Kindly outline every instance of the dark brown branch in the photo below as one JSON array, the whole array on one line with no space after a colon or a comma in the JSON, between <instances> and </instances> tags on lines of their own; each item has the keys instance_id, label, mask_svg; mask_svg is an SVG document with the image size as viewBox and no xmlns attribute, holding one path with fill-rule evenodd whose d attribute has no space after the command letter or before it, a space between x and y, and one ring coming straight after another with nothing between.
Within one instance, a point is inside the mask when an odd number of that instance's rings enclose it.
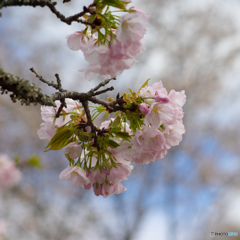
<instances>
[{"instance_id":1,"label":"dark brown branch","mask_svg":"<svg viewBox=\"0 0 240 240\"><path fill-rule=\"evenodd\" d=\"M63 108L64 107L68 108L67 107L65 100L66 99L61 99L60 102L61 100L61 104L59 108L55 117L58 118L59 117L61 112Z\"/></svg>"},{"instance_id":2,"label":"dark brown branch","mask_svg":"<svg viewBox=\"0 0 240 240\"><path fill-rule=\"evenodd\" d=\"M112 87L99 91L98 91L94 93L93 92L93 96L99 95L106 92L114 90L114 89L113 85Z\"/></svg>"},{"instance_id":3,"label":"dark brown branch","mask_svg":"<svg viewBox=\"0 0 240 240\"><path fill-rule=\"evenodd\" d=\"M94 23L84 20L78 18L82 17L85 13L90 12L87 10L89 9L85 7L83 11L72 16L66 17L57 10L55 6L57 3L58 2L53 2L50 0L0 0L0 9L4 7L21 6L27 6L38 7L36 6L44 7L48 7L51 11L52 13L56 15L56 17L60 19L61 21L67 23L65 24L71 25L71 23L75 21L76 22L92 26L94 29L95 25Z\"/></svg>"},{"instance_id":4,"label":"dark brown branch","mask_svg":"<svg viewBox=\"0 0 240 240\"><path fill-rule=\"evenodd\" d=\"M116 80L116 77L110 79L108 79L102 82L94 88L89 91L88 93L92 94L93 93L99 89L100 88L106 85L112 80Z\"/></svg>"}]
</instances>

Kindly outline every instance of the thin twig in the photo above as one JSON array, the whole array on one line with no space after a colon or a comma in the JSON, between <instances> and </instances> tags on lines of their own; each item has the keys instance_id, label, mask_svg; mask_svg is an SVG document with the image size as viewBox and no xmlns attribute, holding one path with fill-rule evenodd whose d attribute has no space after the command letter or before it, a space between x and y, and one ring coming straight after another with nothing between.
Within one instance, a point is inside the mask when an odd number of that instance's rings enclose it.
<instances>
[{"instance_id":1,"label":"thin twig","mask_svg":"<svg viewBox=\"0 0 240 240\"><path fill-rule=\"evenodd\" d=\"M101 94L109 91L113 91L114 89L113 85L112 87L99 91L96 92L91 95L93 96L100 95Z\"/></svg>"},{"instance_id":2,"label":"thin twig","mask_svg":"<svg viewBox=\"0 0 240 240\"><path fill-rule=\"evenodd\" d=\"M61 98L63 99L60 99L61 104L59 108L55 117L58 118L59 117L61 112L64 106L65 107L67 108L66 101L65 103L65 98Z\"/></svg>"},{"instance_id":3,"label":"thin twig","mask_svg":"<svg viewBox=\"0 0 240 240\"><path fill-rule=\"evenodd\" d=\"M57 85L58 85L57 89L61 92L67 91L62 88L61 80L59 76L60 75L56 73L55 76L57 80Z\"/></svg>"},{"instance_id":4,"label":"thin twig","mask_svg":"<svg viewBox=\"0 0 240 240\"><path fill-rule=\"evenodd\" d=\"M100 88L106 85L112 80L116 80L116 77L109 79L107 79L99 84L94 88L89 91L89 92L87 93L92 94Z\"/></svg>"},{"instance_id":5,"label":"thin twig","mask_svg":"<svg viewBox=\"0 0 240 240\"><path fill-rule=\"evenodd\" d=\"M56 89L60 91L60 92L64 92L67 91L63 89L61 84L61 80L59 76L59 74L55 74L55 76L57 80L57 84L52 81L53 82L50 82L45 79L40 75L36 72L34 68L30 68L30 72L31 70L34 74L35 72L36 77L41 81L44 83L45 83L49 86L51 86Z\"/></svg>"}]
</instances>

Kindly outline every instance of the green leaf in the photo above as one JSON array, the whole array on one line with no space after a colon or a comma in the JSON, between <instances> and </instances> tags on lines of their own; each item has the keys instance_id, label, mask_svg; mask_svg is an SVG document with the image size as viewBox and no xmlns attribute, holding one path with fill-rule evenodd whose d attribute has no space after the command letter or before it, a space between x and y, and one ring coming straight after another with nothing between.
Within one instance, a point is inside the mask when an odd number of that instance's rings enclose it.
<instances>
[{"instance_id":1,"label":"green leaf","mask_svg":"<svg viewBox=\"0 0 240 240\"><path fill-rule=\"evenodd\" d=\"M74 163L74 159L71 158L69 154L65 154L65 156L69 161L70 165L74 165L75 161Z\"/></svg>"},{"instance_id":2,"label":"green leaf","mask_svg":"<svg viewBox=\"0 0 240 240\"><path fill-rule=\"evenodd\" d=\"M73 129L65 128L60 128L50 141L45 149L47 149L43 152L46 152L50 150L59 150L64 147L71 142L71 139L70 139L72 136L74 131Z\"/></svg>"},{"instance_id":3,"label":"green leaf","mask_svg":"<svg viewBox=\"0 0 240 240\"><path fill-rule=\"evenodd\" d=\"M90 15L88 20L91 22L93 22L95 20L96 16L96 14L91 14L93 15Z\"/></svg>"},{"instance_id":4,"label":"green leaf","mask_svg":"<svg viewBox=\"0 0 240 240\"><path fill-rule=\"evenodd\" d=\"M102 3L103 4L115 7L117 8L126 10L125 6L123 5L127 2L119 0L118 0L103 0Z\"/></svg>"},{"instance_id":5,"label":"green leaf","mask_svg":"<svg viewBox=\"0 0 240 240\"><path fill-rule=\"evenodd\" d=\"M145 87L146 86L148 86L148 83L151 78L149 78L141 87L138 92L139 93L141 89Z\"/></svg>"},{"instance_id":6,"label":"green leaf","mask_svg":"<svg viewBox=\"0 0 240 240\"><path fill-rule=\"evenodd\" d=\"M133 93L131 89L129 88L128 89L130 92L132 96L133 94Z\"/></svg>"},{"instance_id":7,"label":"green leaf","mask_svg":"<svg viewBox=\"0 0 240 240\"><path fill-rule=\"evenodd\" d=\"M115 148L119 146L120 145L116 142L110 139L106 139L106 142L105 142L107 146L112 147L110 148Z\"/></svg>"},{"instance_id":8,"label":"green leaf","mask_svg":"<svg viewBox=\"0 0 240 240\"><path fill-rule=\"evenodd\" d=\"M34 167L38 168L42 168L42 164L41 159L38 155L33 155L31 156L30 156L27 162L28 162L28 164Z\"/></svg>"},{"instance_id":9,"label":"green leaf","mask_svg":"<svg viewBox=\"0 0 240 240\"><path fill-rule=\"evenodd\" d=\"M116 127L120 126L121 122L121 119L118 115L111 124L110 126L112 127Z\"/></svg>"},{"instance_id":10,"label":"green leaf","mask_svg":"<svg viewBox=\"0 0 240 240\"><path fill-rule=\"evenodd\" d=\"M125 140L129 141L130 137L128 132L113 132L115 135L123 139L124 140Z\"/></svg>"}]
</instances>

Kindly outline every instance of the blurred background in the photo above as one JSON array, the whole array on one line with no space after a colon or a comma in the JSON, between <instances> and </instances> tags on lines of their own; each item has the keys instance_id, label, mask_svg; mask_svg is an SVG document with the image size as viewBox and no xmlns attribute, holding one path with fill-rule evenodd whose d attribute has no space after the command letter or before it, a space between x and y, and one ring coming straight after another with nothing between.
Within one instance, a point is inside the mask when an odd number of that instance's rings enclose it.
<instances>
[{"instance_id":1,"label":"blurred background","mask_svg":"<svg viewBox=\"0 0 240 240\"><path fill-rule=\"evenodd\" d=\"M7 94L0 97L0 154L7 154L13 158L18 156L20 160L20 169L23 175L21 183L12 189L0 191L0 218L7 222L7 239L30 240L76 240L80 239L85 240L203 240L211 239L210 232L238 232L239 236L233 238L240 239L240 81L240 2L236 0L153 0L149 1L137 0L129 5L141 8L150 16L147 33L143 41L146 51L137 57L138 61L132 69L124 71L112 84L115 90L109 94L114 98L119 91L121 95L130 88L136 91L150 77L150 84L161 80L168 91L172 89L186 91L187 101L184 107L184 124L187 129L179 146L172 147L164 159L155 161L145 166L135 166L129 180L122 183L129 189L119 195L113 195L105 199L94 195L92 190L88 191L59 179L59 174L68 164L62 151L42 153L48 141L39 140L37 134L41 121L40 106L25 107L11 101ZM0 27L0 64L4 70L34 82L48 94L55 91L38 81L29 69L33 66L36 71L46 79L55 81L54 73L59 73L64 88L81 92L86 91L97 85L103 78L96 79L91 82L86 81L78 70L89 65L84 60L82 53L69 50L66 43L66 36L72 33L83 29L82 25L75 23L69 26L61 22L47 8L11 7L1 10ZM66 17L81 11L83 5L88 5L92 2L73 0L69 3L62 4L60 0L57 7ZM31 168L21 163L34 153L42 158L42 168ZM231 239L225 236L216 237L212 239ZM102 95L101 99L106 99L107 95ZM96 124L100 124L100 118Z\"/></svg>"}]
</instances>

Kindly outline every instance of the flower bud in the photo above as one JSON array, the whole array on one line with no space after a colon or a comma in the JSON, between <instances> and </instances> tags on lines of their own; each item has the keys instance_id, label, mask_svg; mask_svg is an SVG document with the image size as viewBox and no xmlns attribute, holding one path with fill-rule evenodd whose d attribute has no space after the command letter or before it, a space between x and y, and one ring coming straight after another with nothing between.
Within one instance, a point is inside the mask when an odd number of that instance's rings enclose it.
<instances>
[{"instance_id":1,"label":"flower bud","mask_svg":"<svg viewBox=\"0 0 240 240\"><path fill-rule=\"evenodd\" d=\"M154 100L158 102L167 103L169 102L169 97L162 93L158 91L155 92Z\"/></svg>"},{"instance_id":2,"label":"flower bud","mask_svg":"<svg viewBox=\"0 0 240 240\"><path fill-rule=\"evenodd\" d=\"M141 103L140 106L140 111L144 114L148 114L149 112L148 105L145 103Z\"/></svg>"}]
</instances>

